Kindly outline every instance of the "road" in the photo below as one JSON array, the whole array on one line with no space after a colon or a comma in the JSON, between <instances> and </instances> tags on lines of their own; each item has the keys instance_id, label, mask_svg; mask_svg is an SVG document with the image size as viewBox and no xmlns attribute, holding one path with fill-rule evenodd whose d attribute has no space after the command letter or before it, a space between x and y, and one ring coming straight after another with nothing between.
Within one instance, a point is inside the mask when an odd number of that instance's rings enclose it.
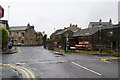
<instances>
[{"instance_id":1,"label":"road","mask_svg":"<svg viewBox=\"0 0 120 80\"><path fill-rule=\"evenodd\" d=\"M103 58L108 57L110 56L99 56L83 54L70 54L60 55L54 54L54 52L53 51L49 51L45 49L42 47L19 47L19 53L6 55L2 55L2 64L7 64L14 65L14 69L15 68L20 70L17 70L22 72L20 73L26 75L22 77L27 78L34 78L32 77L39 78L118 78L118 64L117 62L107 63L100 60ZM12 68L12 66L7 66L10 68ZM2 72L2 74L7 74L4 72ZM19 68L17 67L18 65L19 67Z\"/></svg>"}]
</instances>

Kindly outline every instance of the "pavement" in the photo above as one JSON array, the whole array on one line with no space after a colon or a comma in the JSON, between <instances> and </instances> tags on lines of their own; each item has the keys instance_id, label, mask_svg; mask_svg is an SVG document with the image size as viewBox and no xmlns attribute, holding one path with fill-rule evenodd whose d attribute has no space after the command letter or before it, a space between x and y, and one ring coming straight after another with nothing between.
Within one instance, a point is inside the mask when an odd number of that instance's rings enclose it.
<instances>
[{"instance_id":1,"label":"pavement","mask_svg":"<svg viewBox=\"0 0 120 80\"><path fill-rule=\"evenodd\" d=\"M13 47L11 50L7 49L6 51L0 51L0 54L10 54L17 53L17 47Z\"/></svg>"}]
</instances>

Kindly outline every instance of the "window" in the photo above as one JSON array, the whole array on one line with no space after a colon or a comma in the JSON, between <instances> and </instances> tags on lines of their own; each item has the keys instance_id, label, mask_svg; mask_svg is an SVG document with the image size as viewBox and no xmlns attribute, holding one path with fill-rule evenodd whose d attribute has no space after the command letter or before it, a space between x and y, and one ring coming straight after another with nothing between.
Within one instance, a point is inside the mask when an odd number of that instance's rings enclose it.
<instances>
[{"instance_id":1,"label":"window","mask_svg":"<svg viewBox=\"0 0 120 80\"><path fill-rule=\"evenodd\" d=\"M111 31L109 32L107 33L111 35L114 33Z\"/></svg>"},{"instance_id":2,"label":"window","mask_svg":"<svg viewBox=\"0 0 120 80\"><path fill-rule=\"evenodd\" d=\"M107 33L110 38L113 34L113 31L111 31Z\"/></svg>"},{"instance_id":3,"label":"window","mask_svg":"<svg viewBox=\"0 0 120 80\"><path fill-rule=\"evenodd\" d=\"M17 40L14 41L17 43Z\"/></svg>"},{"instance_id":4,"label":"window","mask_svg":"<svg viewBox=\"0 0 120 80\"><path fill-rule=\"evenodd\" d=\"M24 40L22 40L21 42L23 45L24 41Z\"/></svg>"},{"instance_id":5,"label":"window","mask_svg":"<svg viewBox=\"0 0 120 80\"><path fill-rule=\"evenodd\" d=\"M90 33L86 33L85 35L90 35Z\"/></svg>"},{"instance_id":6,"label":"window","mask_svg":"<svg viewBox=\"0 0 120 80\"><path fill-rule=\"evenodd\" d=\"M11 32L11 36L13 37L14 36L14 32Z\"/></svg>"},{"instance_id":7,"label":"window","mask_svg":"<svg viewBox=\"0 0 120 80\"><path fill-rule=\"evenodd\" d=\"M21 33L19 31L18 35L21 36Z\"/></svg>"},{"instance_id":8,"label":"window","mask_svg":"<svg viewBox=\"0 0 120 80\"><path fill-rule=\"evenodd\" d=\"M24 38L24 36L26 34L23 33L21 33Z\"/></svg>"}]
</instances>

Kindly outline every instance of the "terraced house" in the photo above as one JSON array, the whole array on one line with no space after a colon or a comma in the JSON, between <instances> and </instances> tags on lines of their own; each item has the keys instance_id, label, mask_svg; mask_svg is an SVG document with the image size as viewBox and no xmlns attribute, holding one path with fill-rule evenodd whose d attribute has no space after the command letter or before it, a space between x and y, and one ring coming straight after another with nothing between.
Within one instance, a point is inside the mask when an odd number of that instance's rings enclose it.
<instances>
[{"instance_id":1,"label":"terraced house","mask_svg":"<svg viewBox=\"0 0 120 80\"><path fill-rule=\"evenodd\" d=\"M26 25L28 26L18 26L10 27L10 39L13 43L15 45L29 46L38 45L42 45L43 41L42 39L43 37L41 32L39 32L39 33L34 30L34 26L30 26L30 24Z\"/></svg>"}]
</instances>

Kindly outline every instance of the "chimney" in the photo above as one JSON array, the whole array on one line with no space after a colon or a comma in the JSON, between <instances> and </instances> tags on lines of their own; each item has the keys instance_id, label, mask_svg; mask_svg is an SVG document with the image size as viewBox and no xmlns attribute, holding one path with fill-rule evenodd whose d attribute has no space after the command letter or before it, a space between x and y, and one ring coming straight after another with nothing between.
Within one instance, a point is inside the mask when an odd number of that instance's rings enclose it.
<instances>
[{"instance_id":1,"label":"chimney","mask_svg":"<svg viewBox=\"0 0 120 80\"><path fill-rule=\"evenodd\" d=\"M110 17L109 23L112 24L112 21Z\"/></svg>"},{"instance_id":2,"label":"chimney","mask_svg":"<svg viewBox=\"0 0 120 80\"><path fill-rule=\"evenodd\" d=\"M77 23L76 26L77 28Z\"/></svg>"},{"instance_id":3,"label":"chimney","mask_svg":"<svg viewBox=\"0 0 120 80\"><path fill-rule=\"evenodd\" d=\"M119 20L118 25L120 25L120 21Z\"/></svg>"},{"instance_id":4,"label":"chimney","mask_svg":"<svg viewBox=\"0 0 120 80\"><path fill-rule=\"evenodd\" d=\"M99 23L100 26L102 21L102 20L100 18Z\"/></svg>"},{"instance_id":5,"label":"chimney","mask_svg":"<svg viewBox=\"0 0 120 80\"><path fill-rule=\"evenodd\" d=\"M100 18L99 22L101 23L102 21Z\"/></svg>"},{"instance_id":6,"label":"chimney","mask_svg":"<svg viewBox=\"0 0 120 80\"><path fill-rule=\"evenodd\" d=\"M70 28L72 26L71 22L70 24Z\"/></svg>"},{"instance_id":7,"label":"chimney","mask_svg":"<svg viewBox=\"0 0 120 80\"><path fill-rule=\"evenodd\" d=\"M30 26L29 22L27 25L28 26Z\"/></svg>"}]
</instances>

